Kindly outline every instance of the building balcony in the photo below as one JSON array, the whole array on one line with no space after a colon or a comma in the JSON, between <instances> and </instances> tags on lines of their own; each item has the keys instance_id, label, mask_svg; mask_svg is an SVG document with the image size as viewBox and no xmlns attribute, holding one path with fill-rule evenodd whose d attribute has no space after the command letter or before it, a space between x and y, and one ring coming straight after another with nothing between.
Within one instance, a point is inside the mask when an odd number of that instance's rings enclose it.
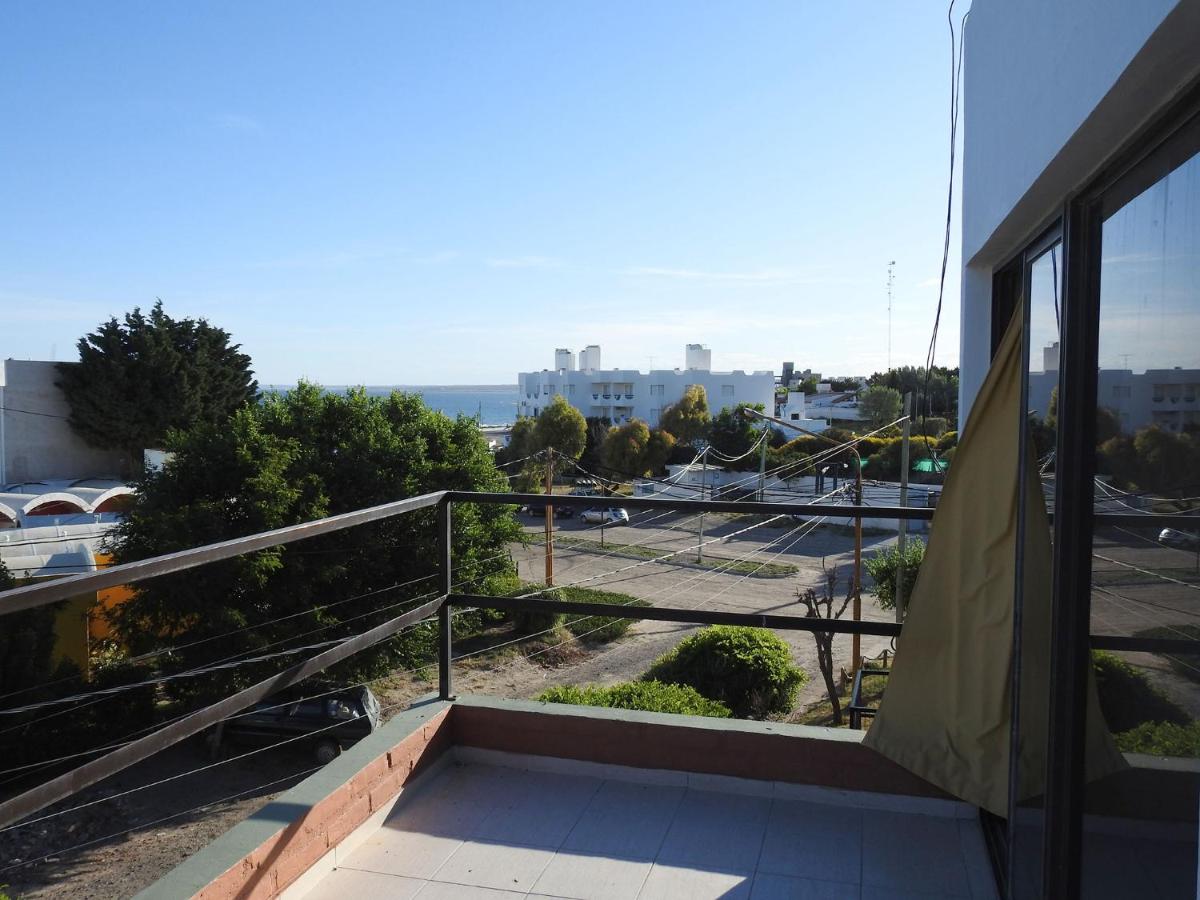
<instances>
[{"instance_id":1,"label":"building balcony","mask_svg":"<svg viewBox=\"0 0 1200 900\"><path fill-rule=\"evenodd\" d=\"M978 811L863 745L864 732L773 721L708 718L455 694L452 620L456 609L489 607L511 613L602 615L613 607L596 603L454 593L449 538L456 503L501 503L537 499L512 495L438 492L244 539L260 549L420 510L439 513L444 586L433 598L369 631L375 644L426 621L436 633L438 693L395 705L395 715L337 757L186 860L140 896L151 898L406 896L484 896L485 891L570 898L611 897L895 896L998 897ZM1110 818L1135 796L1146 820L1169 811L1170 827L1189 827L1194 842L1196 766L1134 759L1132 768L1089 794L1089 811ZM723 610L653 604L629 611L638 619L660 623L745 624L786 633L815 632L836 623L780 613L775 599L749 613L740 600ZM857 507L699 501L690 495L680 500L628 497L621 504L643 512L701 507L716 512L838 514L840 519ZM314 673L301 662L243 691L239 707L206 707L191 716L212 724ZM232 541L171 556L169 573L237 557L247 545ZM837 622L836 633L888 640L903 628L885 617ZM1125 853L1143 852L1172 878L1186 878L1187 852L1172 855L1135 841ZM373 643L357 643L364 634L322 652L323 666L335 665ZM128 582L162 573L165 557L121 566ZM918 523L934 517L930 509L856 508ZM118 751L125 766L163 748L160 740L142 757L135 741ZM48 603L79 585L37 585L38 597ZM554 503L583 509L593 498L562 495ZM188 736L184 721L174 722L175 741ZM116 577L111 570L86 577L98 582Z\"/></svg>"},{"instance_id":2,"label":"building balcony","mask_svg":"<svg viewBox=\"0 0 1200 900\"><path fill-rule=\"evenodd\" d=\"M290 897L411 896L419 890L454 897L490 889L561 897L638 896L747 897L751 894L845 896L898 887L965 898L995 896L984 839L974 812L860 745L861 735L770 723L697 720L693 717L462 696L452 702L427 698L200 852L149 891L151 896L272 896L286 888Z\"/></svg>"}]
</instances>

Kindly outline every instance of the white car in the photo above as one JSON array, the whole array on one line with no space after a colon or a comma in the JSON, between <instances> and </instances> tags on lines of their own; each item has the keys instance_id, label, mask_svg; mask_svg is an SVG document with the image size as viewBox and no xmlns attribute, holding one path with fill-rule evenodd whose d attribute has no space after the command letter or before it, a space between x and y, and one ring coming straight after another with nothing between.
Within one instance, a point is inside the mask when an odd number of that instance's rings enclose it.
<instances>
[{"instance_id":1,"label":"white car","mask_svg":"<svg viewBox=\"0 0 1200 900\"><path fill-rule=\"evenodd\" d=\"M1182 549L1200 549L1200 535L1171 528L1164 528L1158 535L1158 541L1165 545Z\"/></svg>"},{"instance_id":2,"label":"white car","mask_svg":"<svg viewBox=\"0 0 1200 900\"><path fill-rule=\"evenodd\" d=\"M588 524L614 525L629 524L629 513L624 508L590 508L583 511L580 516L581 521Z\"/></svg>"}]
</instances>

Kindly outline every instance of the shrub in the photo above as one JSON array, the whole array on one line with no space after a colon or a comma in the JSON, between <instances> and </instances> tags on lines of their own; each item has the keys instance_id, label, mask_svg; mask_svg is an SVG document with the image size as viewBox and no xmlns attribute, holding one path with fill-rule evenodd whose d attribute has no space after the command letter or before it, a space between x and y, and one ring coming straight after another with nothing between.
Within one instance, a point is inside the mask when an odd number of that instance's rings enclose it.
<instances>
[{"instance_id":1,"label":"shrub","mask_svg":"<svg viewBox=\"0 0 1200 900\"><path fill-rule=\"evenodd\" d=\"M562 613L533 611L522 611L514 614L514 627L517 633L523 635L534 635L563 625L575 636L588 641L599 643L611 641L625 634L633 621L628 618L593 616L574 616ZM576 587L565 587L539 591L534 597L572 602L602 603L616 606L645 607L649 603L629 595L593 589ZM523 587L509 592L510 594L525 593L539 588L535 585Z\"/></svg>"},{"instance_id":2,"label":"shrub","mask_svg":"<svg viewBox=\"0 0 1200 900\"><path fill-rule=\"evenodd\" d=\"M880 436L872 436L859 439L857 444L860 456L865 460L881 450L890 442L891 438Z\"/></svg>"},{"instance_id":3,"label":"shrub","mask_svg":"<svg viewBox=\"0 0 1200 900\"><path fill-rule=\"evenodd\" d=\"M729 626L711 626L686 639L675 648L655 661L642 680L689 685L708 698L726 704L737 717L764 718L771 713L785 713L791 710L800 687L807 679L807 674L793 664L789 645L767 629Z\"/></svg>"},{"instance_id":4,"label":"shrub","mask_svg":"<svg viewBox=\"0 0 1200 900\"><path fill-rule=\"evenodd\" d=\"M1144 722L1134 728L1115 735L1118 748L1124 752L1142 753L1160 756L1195 758L1200 757L1200 722L1193 721L1185 725L1168 722Z\"/></svg>"},{"instance_id":5,"label":"shrub","mask_svg":"<svg viewBox=\"0 0 1200 900\"><path fill-rule=\"evenodd\" d=\"M888 480L898 480L900 476L900 464L902 452L902 438L894 438L887 441L881 449L869 457L868 467L873 478ZM913 434L910 438L910 465L917 461L931 456L930 446L937 446L932 439ZM915 481L920 479L913 478L910 471L910 478Z\"/></svg>"},{"instance_id":6,"label":"shrub","mask_svg":"<svg viewBox=\"0 0 1200 900\"><path fill-rule=\"evenodd\" d=\"M875 585L874 592L882 609L889 610L895 608L895 593L897 565L900 559L900 552L897 545L893 544L884 549L876 551L875 555L865 562L865 567ZM906 604L911 599L918 572L925 553L925 544L918 538L913 538L907 543L904 554L904 576L903 581Z\"/></svg>"},{"instance_id":7,"label":"shrub","mask_svg":"<svg viewBox=\"0 0 1200 900\"><path fill-rule=\"evenodd\" d=\"M1191 720L1184 712L1151 684L1144 674L1123 660L1108 652L1093 651L1093 661L1100 707L1110 730L1115 733L1126 732L1144 723L1167 723L1186 726Z\"/></svg>"},{"instance_id":8,"label":"shrub","mask_svg":"<svg viewBox=\"0 0 1200 900\"><path fill-rule=\"evenodd\" d=\"M948 422L946 418L929 416L923 419L919 414L914 416L911 434L922 434L933 438L937 438L947 432Z\"/></svg>"},{"instance_id":9,"label":"shrub","mask_svg":"<svg viewBox=\"0 0 1200 900\"><path fill-rule=\"evenodd\" d=\"M612 641L624 635L635 619L598 616L573 616L567 615L564 624L573 634L588 641L600 643ZM578 587L568 587L554 591L555 599L564 599L569 601L598 603L618 606L641 607L650 606L648 602L625 594Z\"/></svg>"},{"instance_id":10,"label":"shrub","mask_svg":"<svg viewBox=\"0 0 1200 900\"><path fill-rule=\"evenodd\" d=\"M708 699L691 687L654 681L620 683L610 686L557 686L544 691L537 699L546 702L714 717L730 717L729 707L719 702Z\"/></svg>"},{"instance_id":11,"label":"shrub","mask_svg":"<svg viewBox=\"0 0 1200 900\"><path fill-rule=\"evenodd\" d=\"M942 452L947 451L957 446L958 438L958 431L947 431L939 437L936 443L937 449Z\"/></svg>"}]
</instances>

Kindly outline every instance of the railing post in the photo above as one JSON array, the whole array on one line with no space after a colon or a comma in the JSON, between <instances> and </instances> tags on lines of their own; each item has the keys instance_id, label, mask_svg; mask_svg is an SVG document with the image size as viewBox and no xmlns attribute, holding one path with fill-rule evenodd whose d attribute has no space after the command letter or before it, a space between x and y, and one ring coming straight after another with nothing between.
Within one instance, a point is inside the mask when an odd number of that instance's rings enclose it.
<instances>
[{"instance_id":1,"label":"railing post","mask_svg":"<svg viewBox=\"0 0 1200 900\"><path fill-rule=\"evenodd\" d=\"M452 590L452 534L451 501L445 500L438 507L438 554L441 577L441 592L444 598L438 612L438 654L439 676L439 700L452 700L452 629L451 616L452 610L448 598Z\"/></svg>"}]
</instances>

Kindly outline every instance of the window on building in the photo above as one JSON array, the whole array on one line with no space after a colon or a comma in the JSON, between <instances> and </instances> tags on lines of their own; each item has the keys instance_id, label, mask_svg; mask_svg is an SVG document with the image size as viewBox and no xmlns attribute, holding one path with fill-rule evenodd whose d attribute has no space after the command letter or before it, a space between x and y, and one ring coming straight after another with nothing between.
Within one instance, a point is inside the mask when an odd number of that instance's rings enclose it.
<instances>
[{"instance_id":1,"label":"window on building","mask_svg":"<svg viewBox=\"0 0 1200 900\"><path fill-rule=\"evenodd\" d=\"M1112 391L1114 399L1127 399L1131 397L1131 386L1127 385L1114 385Z\"/></svg>"},{"instance_id":2,"label":"window on building","mask_svg":"<svg viewBox=\"0 0 1200 900\"><path fill-rule=\"evenodd\" d=\"M665 385L659 384L652 384L650 387L650 396L665 396Z\"/></svg>"},{"instance_id":3,"label":"window on building","mask_svg":"<svg viewBox=\"0 0 1200 900\"><path fill-rule=\"evenodd\" d=\"M722 385L721 390L721 397L733 397L735 392L734 389L734 385Z\"/></svg>"}]
</instances>

